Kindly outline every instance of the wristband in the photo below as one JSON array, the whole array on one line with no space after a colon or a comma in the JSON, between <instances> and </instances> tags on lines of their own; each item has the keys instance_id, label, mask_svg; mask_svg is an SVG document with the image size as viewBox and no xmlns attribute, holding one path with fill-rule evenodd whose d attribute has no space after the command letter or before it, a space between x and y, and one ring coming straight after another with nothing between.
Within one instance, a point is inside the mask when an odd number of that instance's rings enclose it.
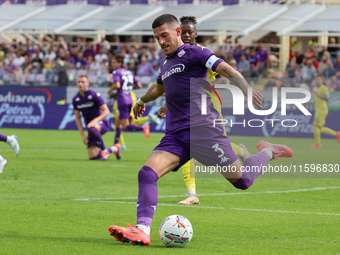
<instances>
[{"instance_id":1,"label":"wristband","mask_svg":"<svg viewBox=\"0 0 340 255\"><path fill-rule=\"evenodd\" d=\"M141 99L140 97L137 101L137 104L140 105L145 105L145 104Z\"/></svg>"}]
</instances>

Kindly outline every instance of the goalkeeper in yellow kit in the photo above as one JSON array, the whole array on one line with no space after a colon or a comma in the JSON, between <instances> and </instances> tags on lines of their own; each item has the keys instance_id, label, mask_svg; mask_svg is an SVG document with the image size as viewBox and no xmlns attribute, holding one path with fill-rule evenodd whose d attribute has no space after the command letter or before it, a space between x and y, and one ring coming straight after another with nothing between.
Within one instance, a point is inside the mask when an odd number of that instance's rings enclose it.
<instances>
[{"instance_id":1,"label":"goalkeeper in yellow kit","mask_svg":"<svg viewBox=\"0 0 340 255\"><path fill-rule=\"evenodd\" d=\"M313 90L315 95L314 104L315 102L315 114L313 124L313 129L315 141L315 144L310 147L313 148L321 148L321 133L329 135L334 136L340 144L340 131L337 132L327 127L325 127L325 121L328 114L328 108L327 101L330 99L328 87L323 84L323 80L321 76L317 76L316 79L316 86Z\"/></svg>"},{"instance_id":2,"label":"goalkeeper in yellow kit","mask_svg":"<svg viewBox=\"0 0 340 255\"><path fill-rule=\"evenodd\" d=\"M199 200L196 193L195 179L194 175L195 175L194 159L192 159L182 166L182 170L184 178L188 191L188 197L185 199L179 202L179 204L187 205L194 204L200 204ZM192 16L184 16L180 18L182 32L181 36L183 42L191 45L195 44L202 47L204 46L195 43L195 38L197 37L196 24L197 24L196 17ZM243 161L251 154L248 152L246 146L242 144L237 145L237 144L231 142L232 149L239 158ZM210 83L216 80L215 75L217 74L210 70L209 71L207 77L207 81ZM166 103L158 112L158 118L165 118L166 109ZM215 109L219 111L221 118L223 118L221 112L221 105L219 104L219 100L213 100Z\"/></svg>"}]
</instances>

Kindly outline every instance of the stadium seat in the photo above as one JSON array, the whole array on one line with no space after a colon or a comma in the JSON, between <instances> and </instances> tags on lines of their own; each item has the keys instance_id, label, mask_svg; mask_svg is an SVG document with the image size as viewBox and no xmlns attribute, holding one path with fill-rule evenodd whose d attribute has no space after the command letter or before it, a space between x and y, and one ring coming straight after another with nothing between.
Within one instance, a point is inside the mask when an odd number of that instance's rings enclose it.
<instances>
[{"instance_id":1,"label":"stadium seat","mask_svg":"<svg viewBox=\"0 0 340 255\"><path fill-rule=\"evenodd\" d=\"M152 77L150 76L139 76L138 78L140 82L143 86L147 86L151 83L152 79Z\"/></svg>"},{"instance_id":2,"label":"stadium seat","mask_svg":"<svg viewBox=\"0 0 340 255\"><path fill-rule=\"evenodd\" d=\"M11 82L15 80L14 74L11 78L8 74L4 74L2 78L3 81L6 82Z\"/></svg>"},{"instance_id":3,"label":"stadium seat","mask_svg":"<svg viewBox=\"0 0 340 255\"><path fill-rule=\"evenodd\" d=\"M98 83L98 79L97 75L92 73L93 74L88 74L88 79L90 84L94 84Z\"/></svg>"},{"instance_id":4,"label":"stadium seat","mask_svg":"<svg viewBox=\"0 0 340 255\"><path fill-rule=\"evenodd\" d=\"M86 70L80 69L82 70L78 70L76 74L76 78L77 77L81 75L87 75L88 73L88 71Z\"/></svg>"},{"instance_id":5,"label":"stadium seat","mask_svg":"<svg viewBox=\"0 0 340 255\"><path fill-rule=\"evenodd\" d=\"M40 74L36 74L35 78L35 82L42 83L46 82L45 81L45 74L43 73L38 73Z\"/></svg>"},{"instance_id":6,"label":"stadium seat","mask_svg":"<svg viewBox=\"0 0 340 255\"><path fill-rule=\"evenodd\" d=\"M28 75L26 79L26 82L34 82L35 80L36 74L31 73L29 74Z\"/></svg>"}]
</instances>

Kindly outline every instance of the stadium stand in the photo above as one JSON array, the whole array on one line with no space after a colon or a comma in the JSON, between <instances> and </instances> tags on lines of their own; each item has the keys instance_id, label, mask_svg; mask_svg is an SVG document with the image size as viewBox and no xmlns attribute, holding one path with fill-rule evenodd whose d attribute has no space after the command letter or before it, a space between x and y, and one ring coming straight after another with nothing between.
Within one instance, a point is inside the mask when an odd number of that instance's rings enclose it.
<instances>
[{"instance_id":1,"label":"stadium stand","mask_svg":"<svg viewBox=\"0 0 340 255\"><path fill-rule=\"evenodd\" d=\"M198 18L198 29L200 36L197 41L215 51L217 55L239 70L252 83L260 83L260 89L273 78L282 82L275 82L281 86L299 86L301 81L309 85L311 81L300 78L311 75L306 70L307 63L311 62L316 72L324 75L327 84L334 84L333 90L339 90L337 83L340 79L340 56L339 45L340 19L337 14L340 10L340 5L326 6L334 2L325 0L321 1L316 0L304 1L291 0L265 1L235 0L237 1L208 1L198 4L194 1L173 1L167 4L161 1L151 2L140 1L122 2L118 5L114 5L114 1L107 2L103 1L99 2L94 1L86 5L84 1L73 2L63 0L67 5L57 1L20 1L27 4L11 4L5 1L0 10L0 79L2 84L46 85L73 86L78 75L85 74L89 76L90 83L104 87L110 81L109 64L113 56L119 54L125 56L124 65L135 73L145 87L155 80L162 56L153 39L150 23L154 16L166 12L180 16L186 14L185 8L177 8L181 4L190 4L190 13ZM329 20L326 25L323 21L326 16ZM82 35L75 38L74 34Z\"/></svg>"}]
</instances>

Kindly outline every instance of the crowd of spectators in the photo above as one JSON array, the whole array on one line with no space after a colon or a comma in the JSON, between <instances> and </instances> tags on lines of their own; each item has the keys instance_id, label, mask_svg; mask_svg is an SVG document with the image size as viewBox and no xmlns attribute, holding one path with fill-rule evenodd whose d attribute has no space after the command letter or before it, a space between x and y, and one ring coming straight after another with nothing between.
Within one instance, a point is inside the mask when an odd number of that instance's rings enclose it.
<instances>
[{"instance_id":1,"label":"crowd of spectators","mask_svg":"<svg viewBox=\"0 0 340 255\"><path fill-rule=\"evenodd\" d=\"M313 44L310 45L306 52L302 53L301 51L292 51L290 60L282 74L280 76L276 71L271 75L265 87L266 90L270 90L274 87L280 88L284 86L311 88L315 86L315 79L319 74L324 80L324 84L327 85L331 92L334 91L340 91L340 48L337 46L335 38L331 37L329 40L330 46L316 46Z\"/></svg>"},{"instance_id":2,"label":"crowd of spectators","mask_svg":"<svg viewBox=\"0 0 340 255\"><path fill-rule=\"evenodd\" d=\"M49 41L43 39L41 43L33 45L28 37L24 43L15 40L10 44L0 43L0 82L5 83L51 85L67 86L75 83L76 77L82 74L88 75L91 84L104 85L110 82L110 68L109 64L114 55L124 55L124 65L138 77L142 84L146 86L157 79L160 61L163 57L161 50L155 49L156 45L153 38L149 38L148 43L136 43L134 37L131 37L129 42L120 42L119 36L112 42L107 41L104 36L100 42L88 41L84 38L79 38L72 42L67 43L61 35L56 41L54 37ZM279 48L271 46L267 50L261 42L249 47L245 47L241 45L231 46L226 39L225 44L220 47L213 38L202 44L214 51L218 57L223 59L237 70L250 81L264 77L269 77L265 89L269 90L274 87L291 86L310 86L317 74L321 74L325 77L325 81L332 90L339 90L340 66L340 48L322 47L318 52L312 44L305 53L297 51L292 52L290 60L284 72L280 74L275 70L273 60L277 59ZM332 37L330 43L335 44ZM272 46L276 43L271 40Z\"/></svg>"},{"instance_id":3,"label":"crowd of spectators","mask_svg":"<svg viewBox=\"0 0 340 255\"><path fill-rule=\"evenodd\" d=\"M14 41L9 44L4 43L0 44L0 79L2 83L7 82L13 84L35 84L67 86L71 83L75 81L76 76L83 74L88 75L91 83L100 85L109 81L107 77L110 71L109 64L114 55L123 55L125 65L144 81L144 84L150 83L157 75L160 60L162 56L155 49L152 37L149 43L143 45L139 45L135 42L125 43L120 43L119 38L113 43L108 42L104 36L100 42L88 41L81 38L72 43L66 43L61 35L56 42L55 40L41 42L33 47L29 38L27 38L25 43Z\"/></svg>"}]
</instances>

